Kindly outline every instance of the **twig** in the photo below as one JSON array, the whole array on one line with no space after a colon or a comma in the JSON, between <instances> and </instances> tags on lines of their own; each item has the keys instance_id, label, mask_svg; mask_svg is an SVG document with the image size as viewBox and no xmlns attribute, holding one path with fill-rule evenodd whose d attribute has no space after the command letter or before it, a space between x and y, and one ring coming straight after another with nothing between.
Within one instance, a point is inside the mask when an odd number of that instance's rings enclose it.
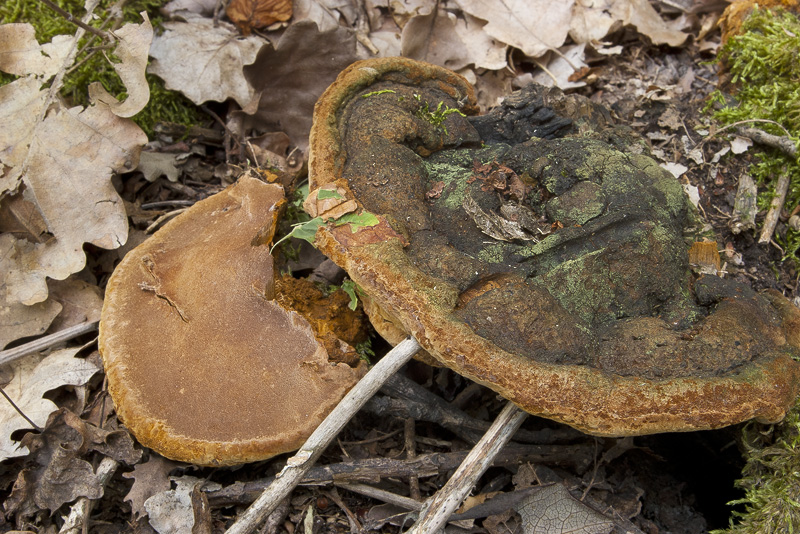
<instances>
[{"instance_id":1,"label":"twig","mask_svg":"<svg viewBox=\"0 0 800 534\"><path fill-rule=\"evenodd\" d=\"M8 364L30 354L47 349L57 344L96 330L98 326L98 321L91 321L78 324L48 335L42 337L14 348L0 351L0 366Z\"/></svg>"},{"instance_id":2,"label":"twig","mask_svg":"<svg viewBox=\"0 0 800 534\"><path fill-rule=\"evenodd\" d=\"M436 476L456 469L465 459L469 451L464 450L456 452L439 452L419 454L413 459L369 458L313 467L302 479L301 484L317 486L334 483L357 483L367 481L377 483L380 479L395 478L407 478L414 475L420 478ZM566 445L530 445L508 444L493 461L492 466L515 466L528 462L536 464L553 465L581 473L591 465L593 456L593 448L585 443ZM232 484L221 489L208 491L207 495L211 508L250 504L274 481L274 477L264 479ZM423 438L418 436L416 441L423 442Z\"/></svg>"},{"instance_id":3,"label":"twig","mask_svg":"<svg viewBox=\"0 0 800 534\"><path fill-rule=\"evenodd\" d=\"M258 526L296 486L346 423L350 420L366 401L374 395L387 378L399 370L421 347L414 338L408 338L389 351L359 382L332 411L312 434L297 453L287 461L287 464L274 481L261 495L236 521L227 531L227 534L251 534Z\"/></svg>"},{"instance_id":4,"label":"twig","mask_svg":"<svg viewBox=\"0 0 800 534\"><path fill-rule=\"evenodd\" d=\"M777 136L755 128L738 128L737 133L742 136L748 138L757 143L775 148L792 157L797 156L797 145L787 136Z\"/></svg>"},{"instance_id":5,"label":"twig","mask_svg":"<svg viewBox=\"0 0 800 534\"><path fill-rule=\"evenodd\" d=\"M85 524L90 514L93 502L89 499L85 497L81 497L72 507L69 515L65 518L64 523L58 534L79 534L86 531ZM107 484L120 464L115 460L109 457L104 457L98 466L95 473L103 487Z\"/></svg>"},{"instance_id":6,"label":"twig","mask_svg":"<svg viewBox=\"0 0 800 534\"><path fill-rule=\"evenodd\" d=\"M109 41L113 41L114 39L110 33L99 30L77 19L70 13L60 7L49 0L39 0L51 9L55 11L68 21L82 29Z\"/></svg>"},{"instance_id":7,"label":"twig","mask_svg":"<svg viewBox=\"0 0 800 534\"><path fill-rule=\"evenodd\" d=\"M404 438L407 459L412 460L416 457L416 433L415 425L416 421L412 418L406 418L404 421ZM409 494L413 500L420 500L421 498L419 483L419 478L416 474L409 477Z\"/></svg>"},{"instance_id":8,"label":"twig","mask_svg":"<svg viewBox=\"0 0 800 534\"><path fill-rule=\"evenodd\" d=\"M42 428L40 427L27 416L17 405L4 390L3 388L0 388L0 393L19 415L25 419L37 432L42 432Z\"/></svg>"},{"instance_id":9,"label":"twig","mask_svg":"<svg viewBox=\"0 0 800 534\"><path fill-rule=\"evenodd\" d=\"M485 471L502 448L511 438L527 416L525 412L509 401L488 431L470 452L451 478L433 497L426 502L420 514L420 518L409 532L413 534L433 534L440 531L454 512L470 492L478 479Z\"/></svg>"},{"instance_id":10,"label":"twig","mask_svg":"<svg viewBox=\"0 0 800 534\"><path fill-rule=\"evenodd\" d=\"M776 194L771 203L770 208L766 216L762 230L759 239L759 244L766 244L770 243L773 234L778 222L781 210L783 206L788 192L790 177L784 168L776 186Z\"/></svg>"},{"instance_id":11,"label":"twig","mask_svg":"<svg viewBox=\"0 0 800 534\"><path fill-rule=\"evenodd\" d=\"M335 485L341 488L391 504L395 505L408 510L418 511L422 508L423 503L411 498L399 495L388 491L364 484L352 483L344 483L336 482Z\"/></svg>"}]
</instances>

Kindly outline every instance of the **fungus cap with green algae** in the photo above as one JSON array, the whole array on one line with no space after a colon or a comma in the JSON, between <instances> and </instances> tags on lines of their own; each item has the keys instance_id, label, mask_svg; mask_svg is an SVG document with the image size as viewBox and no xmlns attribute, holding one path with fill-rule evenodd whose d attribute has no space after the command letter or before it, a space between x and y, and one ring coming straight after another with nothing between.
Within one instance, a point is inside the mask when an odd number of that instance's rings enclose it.
<instances>
[{"instance_id":1,"label":"fungus cap with green algae","mask_svg":"<svg viewBox=\"0 0 800 534\"><path fill-rule=\"evenodd\" d=\"M279 292L291 289L285 284L276 285L270 246L284 199L283 187L244 176L233 185L186 210L125 256L109 280L100 326L99 345L108 379L108 387L119 417L141 444L169 458L201 465L231 465L266 459L298 448L366 371L352 348L342 340L331 344L305 317L281 305L292 300Z\"/></svg>"},{"instance_id":2,"label":"fungus cap with green algae","mask_svg":"<svg viewBox=\"0 0 800 534\"><path fill-rule=\"evenodd\" d=\"M345 270L366 296L365 307L375 328L393 344L412 334L432 359L494 390L532 414L559 421L594 435L619 436L718 428L753 418L769 422L780 420L797 397L800 380L800 311L775 291L756 292L730 279L692 274L687 253L698 218L680 183L648 156L630 130L611 124L610 115L586 100L531 86L485 117L478 118L474 90L460 75L436 66L400 57L360 61L345 69L316 103L309 154L310 194L305 206L313 216L336 219L341 213L320 208L319 191L336 191L349 211L375 214L377 224L360 227L332 222L317 229L315 244Z\"/></svg>"}]
</instances>

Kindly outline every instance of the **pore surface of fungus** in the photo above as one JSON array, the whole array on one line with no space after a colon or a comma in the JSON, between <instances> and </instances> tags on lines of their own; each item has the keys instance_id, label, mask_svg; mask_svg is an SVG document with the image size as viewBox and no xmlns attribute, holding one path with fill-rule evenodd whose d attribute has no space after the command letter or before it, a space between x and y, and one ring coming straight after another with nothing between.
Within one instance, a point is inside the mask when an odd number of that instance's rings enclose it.
<instances>
[{"instance_id":1,"label":"pore surface of fungus","mask_svg":"<svg viewBox=\"0 0 800 534\"><path fill-rule=\"evenodd\" d=\"M317 229L316 244L346 271L368 296L366 307L374 326L392 342L412 333L432 358L493 389L526 410L598 435L626 435L714 428L750 419L778 421L797 396L800 371L794 359L800 352L800 313L776 293L756 293L737 283L712 276L697 277L690 271L687 252L697 217L679 182L644 153L644 145L627 129L613 125L607 113L582 99L535 87L510 98L489 116L468 118L476 111L473 89L464 79L445 69L397 57L359 62L346 69L317 102L311 138L310 175L312 197L322 190L334 190L378 217L378 224L356 229L332 223Z\"/></svg>"},{"instance_id":2,"label":"pore surface of fungus","mask_svg":"<svg viewBox=\"0 0 800 534\"><path fill-rule=\"evenodd\" d=\"M282 307L280 301L289 298L277 293L269 247L283 200L283 188L246 177L225 190L198 203L172 221L124 258L108 283L100 330L100 345L111 394L120 418L142 444L170 458L202 465L227 465L263 459L298 448L365 370L350 345L334 338L330 327L321 337L302 315ZM297 284L282 281L281 287Z\"/></svg>"}]
</instances>

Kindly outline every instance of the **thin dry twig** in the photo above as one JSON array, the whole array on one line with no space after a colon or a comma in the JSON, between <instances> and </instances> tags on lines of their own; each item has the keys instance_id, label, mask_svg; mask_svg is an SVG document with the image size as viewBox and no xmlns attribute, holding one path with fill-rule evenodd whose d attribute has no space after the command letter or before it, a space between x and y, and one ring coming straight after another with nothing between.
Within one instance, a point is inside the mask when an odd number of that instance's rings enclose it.
<instances>
[{"instance_id":1,"label":"thin dry twig","mask_svg":"<svg viewBox=\"0 0 800 534\"><path fill-rule=\"evenodd\" d=\"M30 354L45 350L65 341L67 341L84 334L96 331L98 327L98 321L87 321L42 337L25 344L6 350L0 351L0 366L8 364Z\"/></svg>"},{"instance_id":2,"label":"thin dry twig","mask_svg":"<svg viewBox=\"0 0 800 534\"><path fill-rule=\"evenodd\" d=\"M525 412L509 401L487 432L470 452L451 478L437 493L424 504L419 519L409 532L413 534L433 534L440 531L454 512L467 496L479 478L491 464L494 458L511 438L527 416Z\"/></svg>"},{"instance_id":3,"label":"thin dry twig","mask_svg":"<svg viewBox=\"0 0 800 534\"><path fill-rule=\"evenodd\" d=\"M298 484L303 477L311 468L322 453L344 426L355 414L367 400L373 396L387 378L399 370L422 347L412 338L408 338L389 351L359 382L324 420L295 455L288 460L286 465L276 479L236 521L226 532L230 534L251 534L258 526Z\"/></svg>"},{"instance_id":4,"label":"thin dry twig","mask_svg":"<svg viewBox=\"0 0 800 534\"><path fill-rule=\"evenodd\" d=\"M784 168L776 185L776 193L771 202L759 239L759 244L769 244L778 222L780 214L786 199L790 183L790 177Z\"/></svg>"}]
</instances>

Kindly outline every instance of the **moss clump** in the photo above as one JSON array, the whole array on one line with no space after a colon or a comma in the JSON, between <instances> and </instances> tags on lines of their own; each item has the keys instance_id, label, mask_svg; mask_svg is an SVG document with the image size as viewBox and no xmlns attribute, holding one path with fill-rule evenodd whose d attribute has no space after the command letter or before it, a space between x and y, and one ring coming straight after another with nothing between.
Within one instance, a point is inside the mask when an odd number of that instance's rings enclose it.
<instances>
[{"instance_id":1,"label":"moss clump","mask_svg":"<svg viewBox=\"0 0 800 534\"><path fill-rule=\"evenodd\" d=\"M784 421L765 430L763 425L752 423L745 427L743 434L743 442L747 452L747 462L743 470L743 477L736 484L746 492L745 497L729 504L745 506L745 512L734 512L731 525L728 529L715 531L711 534L780 534L800 532L800 405L795 405L790 411Z\"/></svg>"},{"instance_id":2,"label":"moss clump","mask_svg":"<svg viewBox=\"0 0 800 534\"><path fill-rule=\"evenodd\" d=\"M787 135L800 148L800 37L800 21L796 15L783 9L771 10L755 8L742 27L742 33L731 38L721 51L720 60L725 62L731 75L731 81L737 89L736 102L728 102L720 91L713 94L711 104L722 104L722 108L714 113L715 118L726 124L754 119L772 120L779 124L761 123L755 125L775 135ZM767 208L774 194L774 187L779 175L789 173L790 185L786 205L792 207L800 203L800 158L793 158L775 149L765 149L758 155L759 161L750 171L766 189L759 197L759 208ZM800 249L800 234L789 229L785 238L778 236L787 257L799 262L797 254Z\"/></svg>"},{"instance_id":3,"label":"moss clump","mask_svg":"<svg viewBox=\"0 0 800 534\"><path fill-rule=\"evenodd\" d=\"M91 82L98 81L113 95L120 99L126 98L125 87L119 79L111 62L115 59L104 47L105 43L95 36L88 33L79 43L79 53L72 71L67 72L61 94L70 105L89 105L88 87ZM151 95L147 106L132 119L150 136L154 127L159 122L172 122L191 126L203 120L203 115L194 104L178 92L168 91L157 77L147 75ZM23 22L29 23L35 28L37 40L41 43L49 42L55 35L75 33L77 27L41 2L29 0L6 0L0 3L0 24ZM104 30L112 30L126 23L141 23L140 11L147 12L154 27L162 20L157 10L164 4L163 0L131 0L125 3L120 13L116 0L102 0L94 13L96 17L88 24ZM79 19L85 13L82 0L52 0L56 4ZM16 77L0 72L0 86L12 81Z\"/></svg>"}]
</instances>

